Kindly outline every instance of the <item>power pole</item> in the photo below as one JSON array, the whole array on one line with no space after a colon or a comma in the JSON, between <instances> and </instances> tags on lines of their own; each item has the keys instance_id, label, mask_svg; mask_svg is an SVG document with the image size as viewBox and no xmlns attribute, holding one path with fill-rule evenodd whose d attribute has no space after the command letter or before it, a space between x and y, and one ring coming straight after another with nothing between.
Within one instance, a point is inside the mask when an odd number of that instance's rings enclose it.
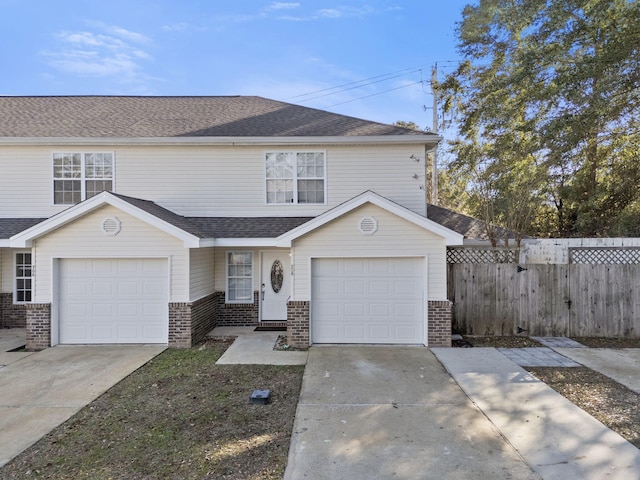
<instances>
[{"instance_id":1,"label":"power pole","mask_svg":"<svg viewBox=\"0 0 640 480\"><path fill-rule=\"evenodd\" d=\"M432 151L431 186L431 204L438 205L438 182L437 159L437 145ZM437 62L432 68L432 83L431 81L433 100L433 111L432 130L434 134L438 134L438 123L437 100L437 96L435 88L437 81Z\"/></svg>"}]
</instances>

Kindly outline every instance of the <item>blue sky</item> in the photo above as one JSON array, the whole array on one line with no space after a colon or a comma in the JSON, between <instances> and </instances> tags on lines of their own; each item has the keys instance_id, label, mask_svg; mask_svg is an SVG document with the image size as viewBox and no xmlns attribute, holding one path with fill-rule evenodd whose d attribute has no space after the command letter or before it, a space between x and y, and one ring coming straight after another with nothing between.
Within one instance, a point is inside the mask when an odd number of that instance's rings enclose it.
<instances>
[{"instance_id":1,"label":"blue sky","mask_svg":"<svg viewBox=\"0 0 640 480\"><path fill-rule=\"evenodd\" d=\"M472 0L411 0L407 1L361 0L276 1L242 0L0 0L0 66L0 95L257 95L385 123L401 120L416 122L421 128L432 126L430 83L432 65L438 63L440 75L451 70L458 57L455 50L455 23L460 20L462 8Z\"/></svg>"}]
</instances>

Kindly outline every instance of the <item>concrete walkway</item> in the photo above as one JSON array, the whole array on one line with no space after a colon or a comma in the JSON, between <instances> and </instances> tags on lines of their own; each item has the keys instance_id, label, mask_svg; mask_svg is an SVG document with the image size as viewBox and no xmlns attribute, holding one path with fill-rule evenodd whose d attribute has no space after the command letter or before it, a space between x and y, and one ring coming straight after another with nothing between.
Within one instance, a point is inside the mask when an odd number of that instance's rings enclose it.
<instances>
[{"instance_id":1,"label":"concrete walkway","mask_svg":"<svg viewBox=\"0 0 640 480\"><path fill-rule=\"evenodd\" d=\"M307 361L308 351L291 351L273 350L279 336L286 332L255 331L255 327L215 327L208 335L209 337L220 336L236 336L236 339L215 364L256 364L279 365L304 365Z\"/></svg>"},{"instance_id":2,"label":"concrete walkway","mask_svg":"<svg viewBox=\"0 0 640 480\"><path fill-rule=\"evenodd\" d=\"M379 346L319 346L310 349L295 419L285 479L344 480L394 479L405 480L444 479L534 479L538 478L513 448L462 391L428 349L423 347Z\"/></svg>"},{"instance_id":3,"label":"concrete walkway","mask_svg":"<svg viewBox=\"0 0 640 480\"><path fill-rule=\"evenodd\" d=\"M542 479L551 480L583 479L587 480L640 478L640 450L609 429L549 387L509 360L500 352L492 348L454 349L448 348L436 348L433 352L468 396L483 412ZM570 349L574 352L584 349Z\"/></svg>"},{"instance_id":4,"label":"concrete walkway","mask_svg":"<svg viewBox=\"0 0 640 480\"><path fill-rule=\"evenodd\" d=\"M3 366L0 370L0 467L45 435L121 380L164 350L166 346L152 346L132 345L128 346L58 346L38 352L9 352L1 354Z\"/></svg>"}]
</instances>

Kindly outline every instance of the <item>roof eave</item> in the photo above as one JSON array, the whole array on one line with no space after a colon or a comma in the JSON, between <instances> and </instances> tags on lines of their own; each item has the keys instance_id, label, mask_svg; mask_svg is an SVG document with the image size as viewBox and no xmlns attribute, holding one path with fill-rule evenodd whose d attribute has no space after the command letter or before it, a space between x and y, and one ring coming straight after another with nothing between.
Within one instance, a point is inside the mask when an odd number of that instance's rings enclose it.
<instances>
[{"instance_id":1,"label":"roof eave","mask_svg":"<svg viewBox=\"0 0 640 480\"><path fill-rule=\"evenodd\" d=\"M366 191L359 195L299 226L279 236L277 240L277 245L281 247L291 247L293 241L300 237L317 229L367 203L371 203L400 217L443 238L445 245L462 245L464 236L385 198L371 191Z\"/></svg>"},{"instance_id":2,"label":"roof eave","mask_svg":"<svg viewBox=\"0 0 640 480\"><path fill-rule=\"evenodd\" d=\"M187 144L200 145L240 146L245 145L303 145L350 144L422 144L434 146L442 140L440 136L433 134L425 134L423 135L383 135L361 136L291 136L213 137L202 136L166 137L135 137L131 138L117 137L0 137L0 144L21 146L26 145L164 145L183 145Z\"/></svg>"},{"instance_id":3,"label":"roof eave","mask_svg":"<svg viewBox=\"0 0 640 480\"><path fill-rule=\"evenodd\" d=\"M151 214L107 192L103 192L60 213L13 236L9 240L9 246L16 248L26 248L32 245L33 240L43 236L105 205L111 205L139 219L184 242L185 248L197 248L200 243L200 239L194 235Z\"/></svg>"}]
</instances>

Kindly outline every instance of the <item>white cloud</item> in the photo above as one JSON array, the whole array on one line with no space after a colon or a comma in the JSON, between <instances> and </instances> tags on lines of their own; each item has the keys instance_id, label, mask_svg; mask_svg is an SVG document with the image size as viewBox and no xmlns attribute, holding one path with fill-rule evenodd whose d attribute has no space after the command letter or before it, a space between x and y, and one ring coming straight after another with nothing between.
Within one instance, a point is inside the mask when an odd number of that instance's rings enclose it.
<instances>
[{"instance_id":1,"label":"white cloud","mask_svg":"<svg viewBox=\"0 0 640 480\"><path fill-rule=\"evenodd\" d=\"M322 18L338 18L343 16L344 12L337 9L321 9L316 11L316 16Z\"/></svg>"},{"instance_id":2,"label":"white cloud","mask_svg":"<svg viewBox=\"0 0 640 480\"><path fill-rule=\"evenodd\" d=\"M162 26L162 30L167 31L183 31L188 29L189 25L185 22L178 22L178 23L167 25Z\"/></svg>"},{"instance_id":3,"label":"white cloud","mask_svg":"<svg viewBox=\"0 0 640 480\"><path fill-rule=\"evenodd\" d=\"M64 31L57 33L54 37L57 41L57 48L42 52L43 57L47 59L47 63L59 71L82 76L107 77L117 77L119 81L134 82L140 82L145 79L142 62L152 60L151 54L138 47L142 44L151 44L151 39L140 33L131 31L118 26L110 26L102 24L94 24L97 31Z\"/></svg>"},{"instance_id":4,"label":"white cloud","mask_svg":"<svg viewBox=\"0 0 640 480\"><path fill-rule=\"evenodd\" d=\"M275 10L292 9L299 8L301 4L297 2L289 2L291 3L283 2L275 2L268 6L265 10Z\"/></svg>"}]
</instances>

